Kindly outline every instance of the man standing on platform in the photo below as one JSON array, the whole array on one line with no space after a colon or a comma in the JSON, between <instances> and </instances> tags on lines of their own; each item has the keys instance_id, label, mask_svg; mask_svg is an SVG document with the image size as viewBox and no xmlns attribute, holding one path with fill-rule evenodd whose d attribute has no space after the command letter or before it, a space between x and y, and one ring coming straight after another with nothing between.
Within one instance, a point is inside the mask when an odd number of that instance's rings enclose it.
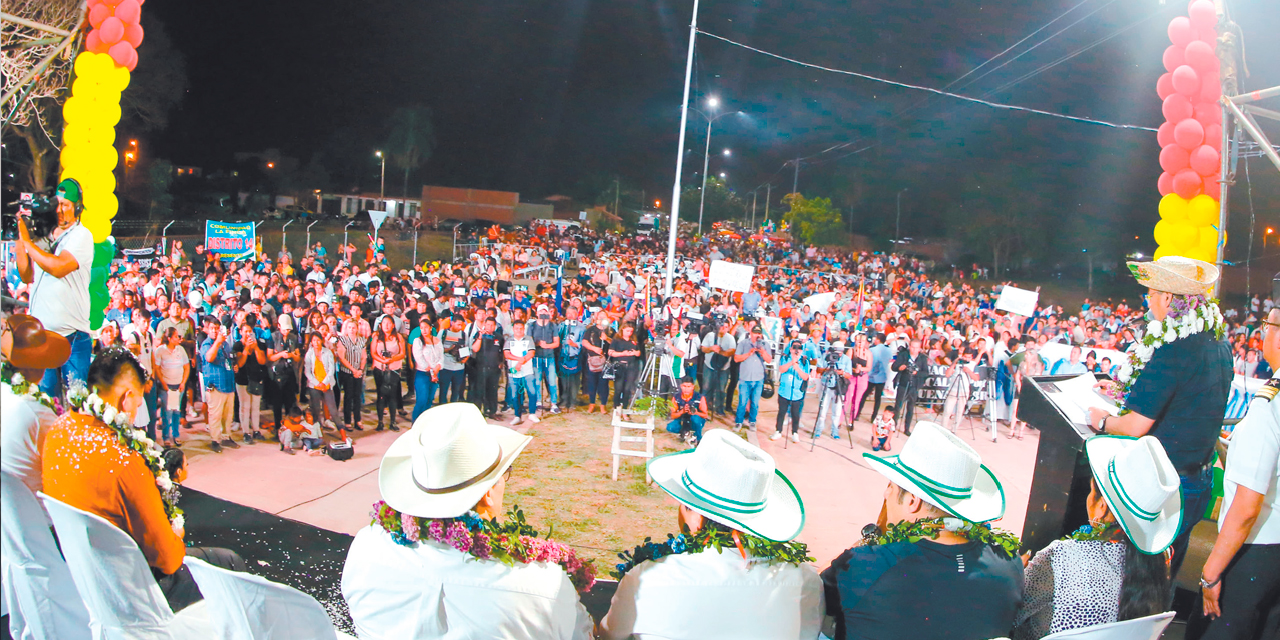
<instances>
[{"instance_id":1,"label":"man standing on platform","mask_svg":"<svg viewBox=\"0 0 1280 640\"><path fill-rule=\"evenodd\" d=\"M1182 524L1172 547L1171 577L1177 575L1188 545L1192 528L1200 521L1212 499L1213 476L1211 458L1222 425L1233 375L1231 349L1222 339L1223 325L1221 312L1205 295L1220 275L1217 267L1203 261L1169 255L1150 262L1128 262L1130 270L1141 285L1147 287L1148 323L1139 344L1130 352L1138 364L1125 364L1117 374L1125 414L1111 417L1101 409L1090 409L1091 427L1099 433L1139 437L1150 434L1160 440L1180 477L1184 504Z\"/></svg>"},{"instance_id":2,"label":"man standing on platform","mask_svg":"<svg viewBox=\"0 0 1280 640\"><path fill-rule=\"evenodd\" d=\"M900 349L895 356L891 366L892 370L896 375L895 382L895 399L898 409L897 423L907 437L911 434L916 400L927 372L927 355L921 351L921 341L917 338L912 338L906 348Z\"/></svg>"}]
</instances>

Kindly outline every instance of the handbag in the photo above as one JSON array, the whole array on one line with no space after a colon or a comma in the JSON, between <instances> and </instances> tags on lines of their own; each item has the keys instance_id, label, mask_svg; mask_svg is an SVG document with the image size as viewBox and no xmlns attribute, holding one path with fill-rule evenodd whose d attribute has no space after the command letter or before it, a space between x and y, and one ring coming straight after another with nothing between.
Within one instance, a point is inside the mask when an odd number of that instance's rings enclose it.
<instances>
[{"instance_id":1,"label":"handbag","mask_svg":"<svg viewBox=\"0 0 1280 640\"><path fill-rule=\"evenodd\" d=\"M587 365L589 370L593 372L599 372L604 371L608 362L607 357L602 354L590 354L587 359Z\"/></svg>"}]
</instances>

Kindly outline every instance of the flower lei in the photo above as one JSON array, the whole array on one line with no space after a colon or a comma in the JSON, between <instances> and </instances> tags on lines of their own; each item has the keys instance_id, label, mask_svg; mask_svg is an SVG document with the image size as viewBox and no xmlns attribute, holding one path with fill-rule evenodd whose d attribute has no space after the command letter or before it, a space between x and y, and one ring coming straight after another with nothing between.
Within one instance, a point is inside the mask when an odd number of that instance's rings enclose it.
<instances>
[{"instance_id":1,"label":"flower lei","mask_svg":"<svg viewBox=\"0 0 1280 640\"><path fill-rule=\"evenodd\" d=\"M1123 407L1130 390L1159 347L1201 332L1212 331L1216 340L1222 340L1225 324L1216 300L1207 298L1203 295L1174 295L1167 317L1163 320L1150 320L1138 339L1127 352L1128 360L1119 367L1116 374L1116 385L1108 385L1103 388L1105 394Z\"/></svg>"},{"instance_id":2,"label":"flower lei","mask_svg":"<svg viewBox=\"0 0 1280 640\"><path fill-rule=\"evenodd\" d=\"M1081 541L1114 542L1120 532L1120 528L1118 524L1114 523L1110 523L1102 526L1098 526L1091 524L1084 525L1067 536L1070 540Z\"/></svg>"},{"instance_id":3,"label":"flower lei","mask_svg":"<svg viewBox=\"0 0 1280 640\"><path fill-rule=\"evenodd\" d=\"M172 480L164 465L161 447L147 436L145 430L133 428L132 418L106 402L95 393L89 393L84 386L75 386L68 393L68 405L71 409L99 420L116 433L120 442L124 447L140 454L155 477L166 514L175 533L183 531L185 522L182 511L177 505L179 497L179 487Z\"/></svg>"},{"instance_id":4,"label":"flower lei","mask_svg":"<svg viewBox=\"0 0 1280 640\"><path fill-rule=\"evenodd\" d=\"M655 543L648 537L631 551L616 554L623 562L616 565L612 573L614 577L620 579L629 571L642 562L685 553L699 553L708 549L714 549L718 552L726 548L737 548L739 540L744 554L752 563L767 563L780 562L797 565L815 560L808 555L807 545L794 541L775 541L739 531L732 531L705 525L699 532L691 534L667 535L667 542Z\"/></svg>"},{"instance_id":5,"label":"flower lei","mask_svg":"<svg viewBox=\"0 0 1280 640\"><path fill-rule=\"evenodd\" d=\"M380 526L390 534L394 543L413 548L423 541L432 541L452 547L479 560L496 560L512 567L517 563L547 562L557 564L564 569L578 593L588 593L595 582L596 571L591 561L579 558L575 551L567 545L550 540L551 532L540 538L537 530L527 524L523 513L518 506L513 506L507 515L505 524L495 520L486 520L474 512L468 512L456 518L435 519L419 517L401 513L382 501L373 504L372 524Z\"/></svg>"},{"instance_id":6,"label":"flower lei","mask_svg":"<svg viewBox=\"0 0 1280 640\"><path fill-rule=\"evenodd\" d=\"M6 385L10 387L16 396L36 402L50 409L56 414L60 413L56 400L49 396L39 389L38 384L27 381L23 375L7 361L0 361L0 379Z\"/></svg>"},{"instance_id":7,"label":"flower lei","mask_svg":"<svg viewBox=\"0 0 1280 640\"><path fill-rule=\"evenodd\" d=\"M1017 536L1007 531L993 528L988 524L973 523L956 518L939 517L919 520L914 522L904 521L891 524L882 532L874 523L866 526L862 530L864 546L882 545L898 542L907 542L914 543L924 538L935 539L944 530L957 534L971 541L977 541L1002 551L1008 558L1017 557L1021 542Z\"/></svg>"}]
</instances>

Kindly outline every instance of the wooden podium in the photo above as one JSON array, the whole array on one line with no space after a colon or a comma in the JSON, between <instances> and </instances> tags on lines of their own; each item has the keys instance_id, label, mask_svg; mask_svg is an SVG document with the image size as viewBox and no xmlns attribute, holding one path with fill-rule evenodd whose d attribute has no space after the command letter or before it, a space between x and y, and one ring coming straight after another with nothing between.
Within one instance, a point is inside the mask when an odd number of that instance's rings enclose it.
<instances>
[{"instance_id":1,"label":"wooden podium","mask_svg":"<svg viewBox=\"0 0 1280 640\"><path fill-rule=\"evenodd\" d=\"M1037 457L1022 535L1022 549L1037 552L1052 542L1088 523L1086 504L1092 475L1083 449L1084 441L1093 434L1086 428L1073 425L1048 397L1041 385L1071 379L1074 375L1024 377L1020 395L1017 418L1038 429L1040 434Z\"/></svg>"}]
</instances>

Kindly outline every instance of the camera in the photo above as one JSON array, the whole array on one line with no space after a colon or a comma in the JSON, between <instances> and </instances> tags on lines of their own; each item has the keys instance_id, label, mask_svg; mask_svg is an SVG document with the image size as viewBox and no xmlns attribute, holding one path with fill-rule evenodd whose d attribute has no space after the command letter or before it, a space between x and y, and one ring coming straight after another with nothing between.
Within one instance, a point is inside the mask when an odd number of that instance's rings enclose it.
<instances>
[{"instance_id":1,"label":"camera","mask_svg":"<svg viewBox=\"0 0 1280 640\"><path fill-rule=\"evenodd\" d=\"M57 226L57 198L44 193L19 193L7 189L4 193L2 224L0 227L0 236L4 240L15 240L19 237L18 228L18 215L27 216L27 226L33 240L46 239Z\"/></svg>"}]
</instances>

